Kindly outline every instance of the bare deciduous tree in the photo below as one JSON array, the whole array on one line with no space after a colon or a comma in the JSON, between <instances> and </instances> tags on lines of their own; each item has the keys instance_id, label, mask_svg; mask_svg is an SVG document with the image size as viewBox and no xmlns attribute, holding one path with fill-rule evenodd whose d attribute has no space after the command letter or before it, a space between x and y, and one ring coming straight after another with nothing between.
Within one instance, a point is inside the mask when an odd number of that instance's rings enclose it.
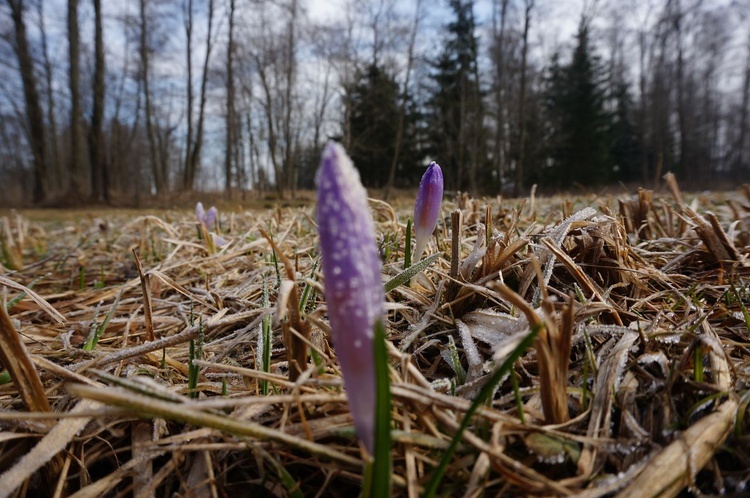
<instances>
[{"instance_id":1,"label":"bare deciduous tree","mask_svg":"<svg viewBox=\"0 0 750 498\"><path fill-rule=\"evenodd\" d=\"M151 94L150 73L150 49L148 41L149 25L147 11L147 0L139 0L139 44L140 64L139 73L141 89L144 95L145 107L146 134L149 147L149 159L155 187L157 193L165 193L168 189L167 164L162 159L161 135L155 117Z\"/></svg>"},{"instance_id":2,"label":"bare deciduous tree","mask_svg":"<svg viewBox=\"0 0 750 498\"><path fill-rule=\"evenodd\" d=\"M526 130L526 121L527 117L525 112L527 85L527 71L528 43L531 15L534 5L534 0L525 0L524 17L524 25L522 39L522 51L521 58L520 77L518 123L519 136L518 143L518 156L516 164L516 178L515 191L516 195L520 195L523 187L524 175L524 170Z\"/></svg>"},{"instance_id":3,"label":"bare deciduous tree","mask_svg":"<svg viewBox=\"0 0 750 498\"><path fill-rule=\"evenodd\" d=\"M104 151L105 146L103 129L105 86L105 62L101 0L93 0L95 30L94 45L95 49L94 74L92 89L93 104L88 137L92 198L96 201L109 201L109 191L107 166Z\"/></svg>"},{"instance_id":4,"label":"bare deciduous tree","mask_svg":"<svg viewBox=\"0 0 750 498\"><path fill-rule=\"evenodd\" d=\"M234 63L235 50L234 41L235 7L235 0L229 0L228 15L228 37L226 63L226 121L224 170L225 182L225 192L231 196L232 178L232 167L237 149L236 138L235 139L237 125L236 121L235 98Z\"/></svg>"},{"instance_id":5,"label":"bare deciduous tree","mask_svg":"<svg viewBox=\"0 0 750 498\"><path fill-rule=\"evenodd\" d=\"M415 45L419 28L419 21L422 15L421 8L422 3L421 0L417 0L414 17L411 28L407 52L407 61L405 71L404 82L401 93L401 101L396 132L396 140L393 157L390 166L388 179L385 190L384 195L385 200L388 200L395 181L396 171L403 141L405 122L411 78L415 55Z\"/></svg>"},{"instance_id":6,"label":"bare deciduous tree","mask_svg":"<svg viewBox=\"0 0 750 498\"><path fill-rule=\"evenodd\" d=\"M186 142L186 162L184 167L183 184L183 190L192 190L200 164L204 134L209 66L213 43L214 0L209 0L207 8L207 27L205 55L203 61L198 108L198 116L193 138L192 123L192 79L191 60L192 43L188 42L187 54L188 64L188 107L187 111L189 123L188 130L188 138ZM190 21L186 26L186 33L192 33L192 20L193 4L192 0L187 0L187 15ZM188 34L189 41L193 35Z\"/></svg>"},{"instance_id":7,"label":"bare deciduous tree","mask_svg":"<svg viewBox=\"0 0 750 498\"><path fill-rule=\"evenodd\" d=\"M44 18L44 0L39 0L37 4L37 12L43 61L46 91L47 111L47 119L48 167L48 176L51 184L59 185L62 183L64 176L60 155L60 148L56 115L56 103L54 95L53 82L53 68L49 53L47 33Z\"/></svg>"},{"instance_id":8,"label":"bare deciduous tree","mask_svg":"<svg viewBox=\"0 0 750 498\"><path fill-rule=\"evenodd\" d=\"M85 172L83 151L82 118L82 111L80 91L80 47L78 17L78 0L68 0L67 7L68 46L69 50L69 88L71 105L70 112L70 175L69 194L72 198L86 194L85 179Z\"/></svg>"},{"instance_id":9,"label":"bare deciduous tree","mask_svg":"<svg viewBox=\"0 0 750 498\"><path fill-rule=\"evenodd\" d=\"M33 158L33 190L32 194L34 202L41 202L46 200L48 194L45 133L45 125L37 85L37 80L34 70L34 65L28 41L24 16L25 5L23 0L5 0L10 9L14 30L14 47L16 56L18 60L24 95L28 130L28 138Z\"/></svg>"},{"instance_id":10,"label":"bare deciduous tree","mask_svg":"<svg viewBox=\"0 0 750 498\"><path fill-rule=\"evenodd\" d=\"M748 126L750 126L748 122L748 115L750 112L750 35L747 42L747 53L742 88L742 92L740 108L738 130L732 167L734 174L745 173L750 170L750 166L748 158L750 155L747 150L747 146Z\"/></svg>"},{"instance_id":11,"label":"bare deciduous tree","mask_svg":"<svg viewBox=\"0 0 750 498\"><path fill-rule=\"evenodd\" d=\"M506 55L507 49L506 31L509 0L499 0L500 6L496 0L493 3L493 63L495 71L494 92L495 128L492 158L494 171L497 176L498 185L502 191L505 174L506 140L506 116L507 112L506 105Z\"/></svg>"},{"instance_id":12,"label":"bare deciduous tree","mask_svg":"<svg viewBox=\"0 0 750 498\"><path fill-rule=\"evenodd\" d=\"M264 4L267 8L261 9L254 31L248 43L250 48L249 55L253 63L253 70L257 75L261 93L256 99L262 110L264 130L267 146L267 153L273 169L277 194L283 198L289 192L293 197L296 189L299 128L299 107L296 93L297 65L296 56L298 36L298 7L297 0L291 0L280 5ZM284 14L283 21L279 21L279 14Z\"/></svg>"}]
</instances>

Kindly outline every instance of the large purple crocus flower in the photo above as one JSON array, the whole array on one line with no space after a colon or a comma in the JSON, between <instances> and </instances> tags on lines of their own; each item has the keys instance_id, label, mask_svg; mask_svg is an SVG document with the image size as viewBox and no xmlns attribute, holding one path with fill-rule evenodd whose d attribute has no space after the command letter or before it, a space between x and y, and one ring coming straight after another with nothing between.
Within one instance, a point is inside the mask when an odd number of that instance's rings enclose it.
<instances>
[{"instance_id":1,"label":"large purple crocus flower","mask_svg":"<svg viewBox=\"0 0 750 498\"><path fill-rule=\"evenodd\" d=\"M440 213L444 184L443 175L440 166L433 160L421 179L416 199L414 213L414 225L415 241L414 261L419 261L436 226Z\"/></svg>"},{"instance_id":2,"label":"large purple crocus flower","mask_svg":"<svg viewBox=\"0 0 750 498\"><path fill-rule=\"evenodd\" d=\"M367 203L367 194L351 161L340 144L330 142L325 149L317 176L317 219L325 285L325 294L333 341L342 371L350 409L358 435L370 453L374 453L376 392L376 381L373 346L375 321L383 319L384 305L384 293L381 278L381 264L377 249L374 225Z\"/></svg>"}]
</instances>

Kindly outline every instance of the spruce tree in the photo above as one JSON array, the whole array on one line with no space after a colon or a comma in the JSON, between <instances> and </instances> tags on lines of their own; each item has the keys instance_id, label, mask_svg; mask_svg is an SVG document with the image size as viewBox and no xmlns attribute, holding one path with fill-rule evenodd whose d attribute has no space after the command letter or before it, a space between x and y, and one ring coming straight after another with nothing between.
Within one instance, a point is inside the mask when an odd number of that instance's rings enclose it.
<instances>
[{"instance_id":1,"label":"spruce tree","mask_svg":"<svg viewBox=\"0 0 750 498\"><path fill-rule=\"evenodd\" d=\"M555 179L558 187L566 188L576 183L587 185L609 183L613 178L613 164L610 138L611 118L604 108L605 97L603 71L599 58L594 55L590 46L587 23L581 22L577 36L577 44L570 62L567 66L560 67L554 62L550 74L548 96L546 100L550 123L549 138L550 163L554 173L548 178Z\"/></svg>"},{"instance_id":2,"label":"spruce tree","mask_svg":"<svg viewBox=\"0 0 750 498\"><path fill-rule=\"evenodd\" d=\"M398 103L399 88L392 76L383 68L375 64L371 64L357 74L356 81L352 94L351 109L349 120L349 127L352 139L351 148L349 152L365 186L378 188L384 186L388 176L388 167L393 156L396 137L397 116L399 112Z\"/></svg>"},{"instance_id":3,"label":"spruce tree","mask_svg":"<svg viewBox=\"0 0 750 498\"><path fill-rule=\"evenodd\" d=\"M480 182L478 178L484 173L487 166L482 99L478 78L476 29L473 12L473 0L449 0L455 19L446 27L448 31L442 53L433 64L432 78L434 86L427 106L428 150L433 159L441 163L449 189L469 190L476 194Z\"/></svg>"},{"instance_id":4,"label":"spruce tree","mask_svg":"<svg viewBox=\"0 0 750 498\"><path fill-rule=\"evenodd\" d=\"M612 117L610 130L611 154L615 171L615 179L626 181L637 181L640 177L639 164L638 160L640 152L637 134L632 115L632 102L627 84L623 81L615 85L613 99L615 108Z\"/></svg>"}]
</instances>

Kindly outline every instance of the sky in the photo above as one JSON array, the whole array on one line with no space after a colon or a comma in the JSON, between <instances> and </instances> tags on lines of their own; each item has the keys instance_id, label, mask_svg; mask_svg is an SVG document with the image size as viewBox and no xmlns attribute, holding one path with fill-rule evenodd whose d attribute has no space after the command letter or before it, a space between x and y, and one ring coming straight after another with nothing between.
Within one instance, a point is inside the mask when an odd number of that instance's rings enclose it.
<instances>
[{"instance_id":1,"label":"sky","mask_svg":"<svg viewBox=\"0 0 750 498\"><path fill-rule=\"evenodd\" d=\"M530 60L538 66L545 65L557 49L568 55L575 41L574 37L582 13L595 7L593 28L603 35L612 21L612 5L616 6L621 16L619 23L632 33L650 23L663 6L664 0L536 0L531 22L530 41ZM179 110L183 107L185 63L184 30L178 8L172 8L172 13L164 20L171 24L164 31L158 63L155 69L174 96L171 103L179 126L185 121ZM136 15L138 11L138 0L104 0L107 64L121 73L127 55L131 56L129 71L135 70L135 42L127 42L121 19L127 14ZM56 73L57 90L62 97L67 94L66 62L67 58L66 23L66 0L45 0L45 21L53 60L57 61ZM441 32L452 17L447 0L423 0L418 51L434 57L442 46ZM311 21L323 24L345 21L347 0L298 0ZM750 23L746 23L745 29L738 29L725 57L729 66L724 75L726 88L731 88L739 84ZM480 42L486 62L486 44L492 25L493 0L476 0L475 11ZM204 49L205 21L196 13L193 61L197 80ZM90 1L82 0L80 4L81 43L89 48L93 22L93 10ZM212 118L207 138L217 142L222 139L222 114L221 101L218 97L209 109ZM221 57L227 24L224 18L225 0L216 0L217 8L216 19L219 39L213 57ZM510 0L511 9L508 27L517 31L522 28L523 0ZM403 19L412 20L416 0L394 0ZM239 17L253 18L253 0L237 0L240 7ZM743 2L750 5L750 0L711 0L711 5L727 6L731 3ZM207 163L217 159L220 147L206 148ZM627 58L637 57L637 49L632 42L625 47ZM405 53L396 53L393 60L404 67ZM301 74L308 63L311 73L316 64L301 60ZM205 0L195 0L197 12L202 11ZM600 55L606 55L607 46L597 46ZM219 97L224 89L217 87L213 89ZM636 74L630 74L631 83L636 82ZM338 122L330 122L331 127L337 126ZM371 35L367 32L362 32L365 38ZM32 36L36 28L30 26Z\"/></svg>"}]
</instances>

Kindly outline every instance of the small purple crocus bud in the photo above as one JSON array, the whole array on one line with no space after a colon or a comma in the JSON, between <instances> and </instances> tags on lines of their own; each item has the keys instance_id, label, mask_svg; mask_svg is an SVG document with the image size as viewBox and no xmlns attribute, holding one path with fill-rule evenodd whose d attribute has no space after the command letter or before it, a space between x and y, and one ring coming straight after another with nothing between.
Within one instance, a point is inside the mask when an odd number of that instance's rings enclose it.
<instances>
[{"instance_id":1,"label":"small purple crocus bud","mask_svg":"<svg viewBox=\"0 0 750 498\"><path fill-rule=\"evenodd\" d=\"M198 220L200 223L204 224L205 215L206 215L204 207L202 203L203 202L197 202L195 209L195 215Z\"/></svg>"},{"instance_id":2,"label":"small purple crocus bud","mask_svg":"<svg viewBox=\"0 0 750 498\"><path fill-rule=\"evenodd\" d=\"M340 144L331 142L325 148L317 177L317 219L325 285L325 296L333 341L342 372L350 409L358 435L371 455L374 451L376 394L376 379L373 344L374 328L377 320L382 320L384 311L384 293L381 277L381 262L378 254L374 224L368 207L367 194L351 161Z\"/></svg>"},{"instance_id":3,"label":"small purple crocus bud","mask_svg":"<svg viewBox=\"0 0 750 498\"><path fill-rule=\"evenodd\" d=\"M436 226L439 218L444 186L443 175L440 166L433 160L424 174L420 182L415 204L413 224L414 223L415 242L414 261L419 261Z\"/></svg>"},{"instance_id":4,"label":"small purple crocus bud","mask_svg":"<svg viewBox=\"0 0 750 498\"><path fill-rule=\"evenodd\" d=\"M211 235L213 243L216 247L222 247L228 243L228 241L219 235L215 233L211 232Z\"/></svg>"},{"instance_id":5,"label":"small purple crocus bud","mask_svg":"<svg viewBox=\"0 0 750 498\"><path fill-rule=\"evenodd\" d=\"M196 217L201 224L208 230L211 230L214 226L218 217L218 212L217 207L213 206L206 212L201 201L196 204L195 213Z\"/></svg>"},{"instance_id":6,"label":"small purple crocus bud","mask_svg":"<svg viewBox=\"0 0 750 498\"><path fill-rule=\"evenodd\" d=\"M209 230L213 228L218 218L218 211L216 207L212 206L208 211L205 216L203 221L205 225Z\"/></svg>"}]
</instances>

